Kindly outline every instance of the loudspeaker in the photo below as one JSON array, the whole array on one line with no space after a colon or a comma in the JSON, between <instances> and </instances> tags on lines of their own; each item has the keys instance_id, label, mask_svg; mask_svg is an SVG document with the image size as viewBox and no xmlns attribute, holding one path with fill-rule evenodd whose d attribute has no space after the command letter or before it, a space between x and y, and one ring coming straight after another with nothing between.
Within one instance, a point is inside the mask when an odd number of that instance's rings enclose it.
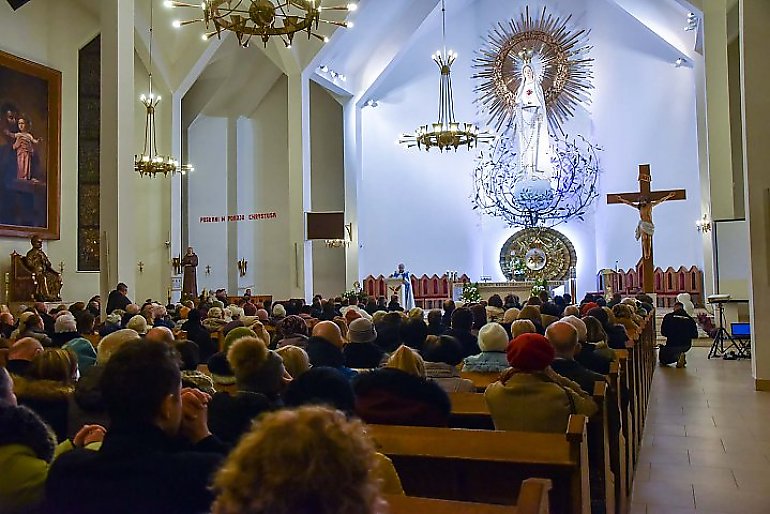
<instances>
[{"instance_id":1,"label":"loudspeaker","mask_svg":"<svg viewBox=\"0 0 770 514\"><path fill-rule=\"evenodd\" d=\"M31 0L7 0L9 4L12 8L13 10L17 10L18 9L30 1Z\"/></svg>"},{"instance_id":2,"label":"loudspeaker","mask_svg":"<svg viewBox=\"0 0 770 514\"><path fill-rule=\"evenodd\" d=\"M306 212L306 240L345 239L345 229L344 212Z\"/></svg>"}]
</instances>

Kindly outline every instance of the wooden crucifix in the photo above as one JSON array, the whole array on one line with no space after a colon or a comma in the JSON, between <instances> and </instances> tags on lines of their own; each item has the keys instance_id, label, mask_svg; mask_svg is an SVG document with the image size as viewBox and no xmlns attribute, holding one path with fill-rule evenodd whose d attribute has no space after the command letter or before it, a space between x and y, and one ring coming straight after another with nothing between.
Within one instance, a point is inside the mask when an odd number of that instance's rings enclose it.
<instances>
[{"instance_id":1,"label":"wooden crucifix","mask_svg":"<svg viewBox=\"0 0 770 514\"><path fill-rule=\"evenodd\" d=\"M642 284L644 293L654 293L654 287L653 243L654 225L652 219L652 208L668 200L686 200L686 191L682 189L658 191L651 191L651 173L649 164L639 165L639 192L615 194L607 194L607 204L625 204L638 209L640 216L640 220L636 230L636 239L641 240L642 248Z\"/></svg>"}]
</instances>

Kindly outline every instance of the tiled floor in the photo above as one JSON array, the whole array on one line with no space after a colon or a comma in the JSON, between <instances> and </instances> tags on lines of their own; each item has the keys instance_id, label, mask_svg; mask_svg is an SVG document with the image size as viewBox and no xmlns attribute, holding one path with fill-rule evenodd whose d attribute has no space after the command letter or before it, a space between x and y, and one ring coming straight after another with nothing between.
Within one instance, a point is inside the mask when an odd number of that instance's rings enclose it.
<instances>
[{"instance_id":1,"label":"tiled floor","mask_svg":"<svg viewBox=\"0 0 770 514\"><path fill-rule=\"evenodd\" d=\"M643 444L635 480L631 514L759 514L770 513L770 393L754 392L750 361L724 361L720 359L707 360L708 348L694 348L688 354L688 366L684 369L659 366L655 372Z\"/></svg>"}]
</instances>

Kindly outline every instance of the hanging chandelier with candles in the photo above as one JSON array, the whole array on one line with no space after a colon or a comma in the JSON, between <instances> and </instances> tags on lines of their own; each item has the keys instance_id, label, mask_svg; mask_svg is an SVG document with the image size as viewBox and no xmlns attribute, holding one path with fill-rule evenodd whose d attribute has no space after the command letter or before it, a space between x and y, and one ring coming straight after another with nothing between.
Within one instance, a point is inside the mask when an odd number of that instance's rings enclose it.
<instances>
[{"instance_id":1,"label":"hanging chandelier with candles","mask_svg":"<svg viewBox=\"0 0 770 514\"><path fill-rule=\"evenodd\" d=\"M317 32L320 23L324 24L352 28L352 22L327 19L323 17L325 13L335 11L351 12L357 10L357 3L353 2L336 6L322 6L322 0L204 0L199 3L165 0L165 6L170 7L192 8L201 11L201 17L183 21L175 21L174 26L178 28L191 24L202 22L207 30L202 36L205 41L214 36L221 37L221 32L230 31L235 33L241 46L248 47L251 37L258 37L266 47L271 37L279 37L286 47L290 49L295 33L306 32L309 41L312 36L324 42L328 42L328 37Z\"/></svg>"},{"instance_id":2,"label":"hanging chandelier with candles","mask_svg":"<svg viewBox=\"0 0 770 514\"><path fill-rule=\"evenodd\" d=\"M157 106L161 100L161 96L153 93L152 82L153 56L152 52L153 34L153 13L152 0L150 0L149 52L149 68L148 73L149 93L140 95L140 101L146 109L146 116L143 149L141 154L135 155L134 164L134 169L141 176L155 177L160 174L165 175L179 173L183 175L195 169L189 165L180 165L179 161L170 156L158 154L157 145L155 111Z\"/></svg>"},{"instance_id":3,"label":"hanging chandelier with candles","mask_svg":"<svg viewBox=\"0 0 770 514\"><path fill-rule=\"evenodd\" d=\"M437 148L441 151L452 149L456 151L459 147L463 146L470 150L480 144L489 144L494 140L494 136L486 131L481 131L475 123L458 123L455 118L452 86L451 79L451 67L459 55L452 50L446 50L446 15L445 0L442 0L442 38L443 48L431 56L440 70L439 116L437 122L420 126L411 134L403 134L399 140L399 144L403 144L410 148L415 147L429 151L433 147Z\"/></svg>"}]
</instances>

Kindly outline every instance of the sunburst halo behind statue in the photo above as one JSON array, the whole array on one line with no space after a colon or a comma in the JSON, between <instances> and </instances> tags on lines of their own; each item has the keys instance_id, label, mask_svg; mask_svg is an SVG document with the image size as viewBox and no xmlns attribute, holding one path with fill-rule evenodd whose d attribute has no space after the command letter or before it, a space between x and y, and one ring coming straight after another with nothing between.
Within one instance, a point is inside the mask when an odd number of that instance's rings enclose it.
<instances>
[{"instance_id":1,"label":"sunburst halo behind statue","mask_svg":"<svg viewBox=\"0 0 770 514\"><path fill-rule=\"evenodd\" d=\"M570 25L571 16L561 19L550 14L544 9L534 19L526 8L520 17L491 30L488 44L480 51L475 60L478 99L501 134L493 148L481 155L474 176L474 207L485 214L502 218L511 226L553 226L574 219L582 219L597 195L596 184L599 170L597 152L599 148L581 136L573 137L565 134L562 124L577 113L577 106L589 104L592 74L588 31L572 29Z\"/></svg>"},{"instance_id":2,"label":"sunburst halo behind statue","mask_svg":"<svg viewBox=\"0 0 770 514\"><path fill-rule=\"evenodd\" d=\"M545 8L533 19L527 6L518 19L512 19L505 26L502 22L490 32L486 46L479 51L473 65L478 71L473 77L481 82L476 88L480 100L499 130L511 124L516 112L516 93L523 79L522 70L527 59L521 58L527 54L536 73L540 76L546 104L549 124L552 130L559 128L564 121L573 116L578 105L590 103L590 91L593 87L591 65L593 59L587 56L592 47L587 43L590 31L570 29L571 15L563 19L552 15Z\"/></svg>"}]
</instances>

